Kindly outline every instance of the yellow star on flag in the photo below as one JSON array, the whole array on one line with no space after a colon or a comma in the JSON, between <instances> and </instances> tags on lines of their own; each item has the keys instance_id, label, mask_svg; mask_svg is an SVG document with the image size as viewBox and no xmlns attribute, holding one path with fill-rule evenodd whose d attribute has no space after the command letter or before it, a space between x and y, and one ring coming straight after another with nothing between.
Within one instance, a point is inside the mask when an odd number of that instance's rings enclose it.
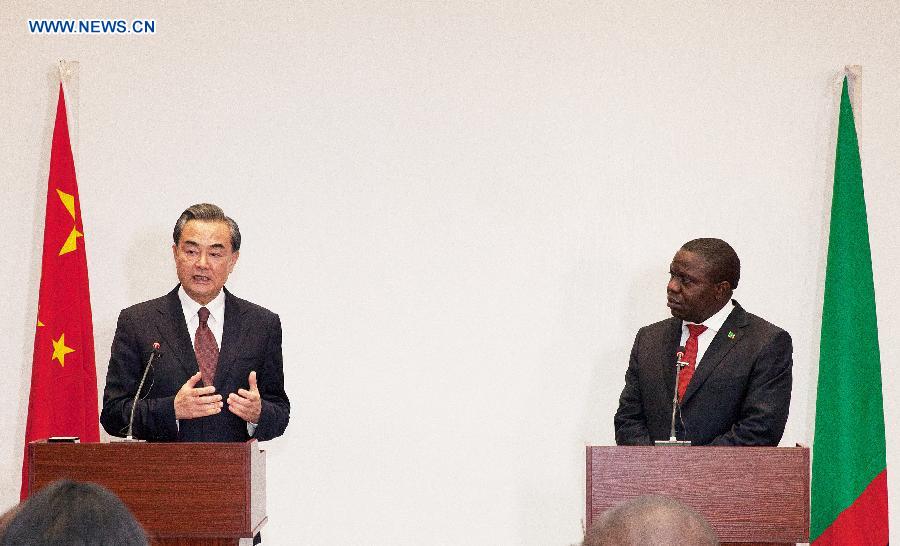
<instances>
[{"instance_id":1,"label":"yellow star on flag","mask_svg":"<svg viewBox=\"0 0 900 546\"><path fill-rule=\"evenodd\" d=\"M78 237L83 237L83 234L73 227L72 231L64 244L60 250L59 255L62 255L77 249L76 241ZM76 219L74 204L74 196L58 189L56 190L61 201L74 220Z\"/></svg>"},{"instance_id":2,"label":"yellow star on flag","mask_svg":"<svg viewBox=\"0 0 900 546\"><path fill-rule=\"evenodd\" d=\"M64 361L65 355L74 352L75 350L65 345L64 334L65 333L61 333L59 340L52 341L54 350L51 360L57 359L60 363L61 367L64 367Z\"/></svg>"}]
</instances>

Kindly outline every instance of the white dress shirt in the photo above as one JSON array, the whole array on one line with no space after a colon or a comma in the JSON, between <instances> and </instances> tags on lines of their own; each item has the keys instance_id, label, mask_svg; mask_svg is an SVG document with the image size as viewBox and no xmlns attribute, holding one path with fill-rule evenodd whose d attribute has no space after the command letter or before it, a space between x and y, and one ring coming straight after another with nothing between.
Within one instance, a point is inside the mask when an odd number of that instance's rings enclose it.
<instances>
[{"instance_id":1,"label":"white dress shirt","mask_svg":"<svg viewBox=\"0 0 900 546\"><path fill-rule=\"evenodd\" d=\"M716 313L701 324L707 326L707 330L698 336L698 350L696 360L695 369L698 367L704 355L712 340L734 308L733 302L726 305ZM683 321L682 328L682 333L680 345L684 347L689 336L687 325L692 323Z\"/></svg>"},{"instance_id":2,"label":"white dress shirt","mask_svg":"<svg viewBox=\"0 0 900 546\"><path fill-rule=\"evenodd\" d=\"M221 352L221 347L224 325L225 297L224 290L220 290L219 294L205 306L211 312L207 323L214 336L217 346ZM204 306L190 298L182 286L178 289L178 293L185 319L186 324L191 338L192 346L195 339L196 331L199 326L199 309Z\"/></svg>"}]
</instances>

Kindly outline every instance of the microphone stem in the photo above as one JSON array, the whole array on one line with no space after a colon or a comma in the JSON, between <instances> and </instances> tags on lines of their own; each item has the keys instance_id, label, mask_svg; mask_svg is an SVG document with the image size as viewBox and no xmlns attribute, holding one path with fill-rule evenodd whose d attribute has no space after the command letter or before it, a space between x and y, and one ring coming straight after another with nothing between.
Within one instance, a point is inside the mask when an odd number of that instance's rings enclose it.
<instances>
[{"instance_id":1,"label":"microphone stem","mask_svg":"<svg viewBox=\"0 0 900 546\"><path fill-rule=\"evenodd\" d=\"M132 432L136 406L142 389L149 371L155 358L158 354L158 350L154 349L146 365L135 395L131 409L126 439L131 440L133 439Z\"/></svg>"},{"instance_id":2,"label":"microphone stem","mask_svg":"<svg viewBox=\"0 0 900 546\"><path fill-rule=\"evenodd\" d=\"M673 397L673 405L670 432L670 441L676 441L675 422L678 403L678 389L680 378L681 366L679 357L679 362L676 363L676 372L675 385Z\"/></svg>"}]
</instances>

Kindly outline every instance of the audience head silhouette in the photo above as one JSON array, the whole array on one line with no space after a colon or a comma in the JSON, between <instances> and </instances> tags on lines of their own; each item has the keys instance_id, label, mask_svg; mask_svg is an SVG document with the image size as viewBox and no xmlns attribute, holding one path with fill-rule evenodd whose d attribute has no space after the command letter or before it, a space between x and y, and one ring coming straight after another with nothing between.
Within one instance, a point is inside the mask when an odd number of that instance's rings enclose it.
<instances>
[{"instance_id":1,"label":"audience head silhouette","mask_svg":"<svg viewBox=\"0 0 900 546\"><path fill-rule=\"evenodd\" d=\"M146 546L148 541L143 529L122 501L114 494L99 485L62 480L46 486L23 503L9 523L0 541L0 546L14 545L19 546L55 546L59 545L78 546Z\"/></svg>"},{"instance_id":2,"label":"audience head silhouette","mask_svg":"<svg viewBox=\"0 0 900 546\"><path fill-rule=\"evenodd\" d=\"M649 495L636 498L619 504L607 510L586 534L583 546L654 546L664 544L672 546L717 546L719 542L715 534L702 515L674 499L660 496Z\"/></svg>"}]
</instances>

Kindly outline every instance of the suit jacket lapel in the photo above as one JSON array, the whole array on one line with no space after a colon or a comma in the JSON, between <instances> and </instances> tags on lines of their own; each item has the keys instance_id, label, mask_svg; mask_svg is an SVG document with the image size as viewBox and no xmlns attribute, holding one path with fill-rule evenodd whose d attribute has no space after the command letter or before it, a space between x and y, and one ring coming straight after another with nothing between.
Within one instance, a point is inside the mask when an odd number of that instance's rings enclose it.
<instances>
[{"instance_id":1,"label":"suit jacket lapel","mask_svg":"<svg viewBox=\"0 0 900 546\"><path fill-rule=\"evenodd\" d=\"M747 314L738 303L734 300L734 308L729 315L705 352L686 390L682 403L685 404L710 376L721 363L730 350L739 343L743 334L743 329L747 324Z\"/></svg>"},{"instance_id":2,"label":"suit jacket lapel","mask_svg":"<svg viewBox=\"0 0 900 546\"><path fill-rule=\"evenodd\" d=\"M189 377L199 370L196 357L186 323L178 294L178 285L176 288L164 297L156 310L160 315L160 320L156 321L156 327L160 335L163 346L163 352L168 352L179 362ZM165 350L166 346L171 347L170 351Z\"/></svg>"},{"instance_id":3,"label":"suit jacket lapel","mask_svg":"<svg viewBox=\"0 0 900 546\"><path fill-rule=\"evenodd\" d=\"M238 352L242 330L243 310L239 299L223 288L226 296L225 305L225 313L223 333L216 373L214 382L218 391L222 388L233 369L233 363Z\"/></svg>"}]
</instances>

